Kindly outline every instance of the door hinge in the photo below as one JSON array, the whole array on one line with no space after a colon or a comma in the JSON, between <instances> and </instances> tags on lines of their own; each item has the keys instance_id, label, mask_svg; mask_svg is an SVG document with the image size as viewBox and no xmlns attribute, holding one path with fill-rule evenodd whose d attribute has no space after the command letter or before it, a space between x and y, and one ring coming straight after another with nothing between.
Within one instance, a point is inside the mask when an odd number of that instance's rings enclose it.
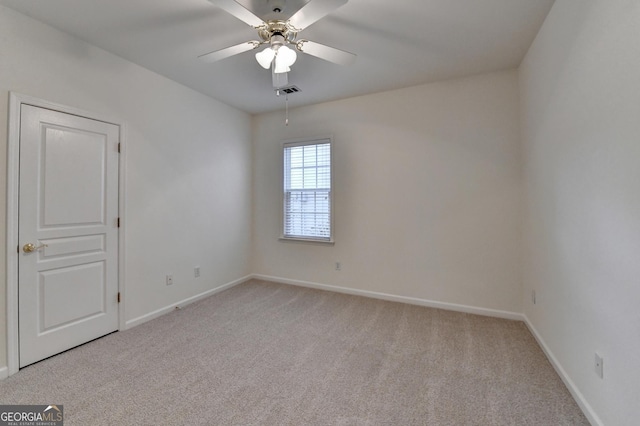
<instances>
[{"instance_id":1,"label":"door hinge","mask_svg":"<svg viewBox=\"0 0 640 426\"><path fill-rule=\"evenodd\" d=\"M121 143L118 143L117 148L117 152L120 153L121 151Z\"/></svg>"},{"instance_id":2,"label":"door hinge","mask_svg":"<svg viewBox=\"0 0 640 426\"><path fill-rule=\"evenodd\" d=\"M119 291L117 294L117 303L121 303L121 294Z\"/></svg>"},{"instance_id":3,"label":"door hinge","mask_svg":"<svg viewBox=\"0 0 640 426\"><path fill-rule=\"evenodd\" d=\"M118 216L117 221L117 227L120 228L120 219Z\"/></svg>"},{"instance_id":4,"label":"door hinge","mask_svg":"<svg viewBox=\"0 0 640 426\"><path fill-rule=\"evenodd\" d=\"M20 253L20 247L18 244L17 249L17 253Z\"/></svg>"}]
</instances>

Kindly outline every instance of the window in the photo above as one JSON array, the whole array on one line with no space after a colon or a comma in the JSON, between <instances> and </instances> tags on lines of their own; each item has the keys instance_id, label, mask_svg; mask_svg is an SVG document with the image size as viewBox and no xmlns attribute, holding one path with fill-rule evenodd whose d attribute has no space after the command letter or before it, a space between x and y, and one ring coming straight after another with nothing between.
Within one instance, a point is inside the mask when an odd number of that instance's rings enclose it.
<instances>
[{"instance_id":1,"label":"window","mask_svg":"<svg viewBox=\"0 0 640 426\"><path fill-rule=\"evenodd\" d=\"M283 147L284 164L283 183L283 238L332 242L332 235L331 157L331 138L317 140L285 143Z\"/></svg>"}]
</instances>

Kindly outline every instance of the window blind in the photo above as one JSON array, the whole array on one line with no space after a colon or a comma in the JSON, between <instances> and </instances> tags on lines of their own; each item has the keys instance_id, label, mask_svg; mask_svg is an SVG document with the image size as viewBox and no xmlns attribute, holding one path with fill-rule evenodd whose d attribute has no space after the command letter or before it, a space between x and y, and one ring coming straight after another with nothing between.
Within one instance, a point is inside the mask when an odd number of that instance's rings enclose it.
<instances>
[{"instance_id":1,"label":"window blind","mask_svg":"<svg viewBox=\"0 0 640 426\"><path fill-rule=\"evenodd\" d=\"M284 144L284 207L283 234L285 238L293 238L327 240L331 240L331 146L328 140L305 143Z\"/></svg>"}]
</instances>

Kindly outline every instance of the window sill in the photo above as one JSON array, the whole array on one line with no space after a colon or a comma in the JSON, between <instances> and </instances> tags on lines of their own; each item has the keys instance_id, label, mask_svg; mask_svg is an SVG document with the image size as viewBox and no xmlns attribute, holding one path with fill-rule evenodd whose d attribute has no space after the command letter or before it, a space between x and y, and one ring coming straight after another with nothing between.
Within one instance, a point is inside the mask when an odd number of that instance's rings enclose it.
<instances>
[{"instance_id":1,"label":"window sill","mask_svg":"<svg viewBox=\"0 0 640 426\"><path fill-rule=\"evenodd\" d=\"M281 236L278 240L285 242L292 242L307 243L323 245L328 245L332 246L335 244L334 240L322 240L306 238L301 238L285 237Z\"/></svg>"}]
</instances>

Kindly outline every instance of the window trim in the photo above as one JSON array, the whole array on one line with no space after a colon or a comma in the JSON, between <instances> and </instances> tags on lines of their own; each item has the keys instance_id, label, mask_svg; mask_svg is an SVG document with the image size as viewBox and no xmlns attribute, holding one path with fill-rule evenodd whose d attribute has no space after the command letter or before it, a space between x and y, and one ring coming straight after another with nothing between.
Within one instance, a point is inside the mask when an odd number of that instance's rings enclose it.
<instances>
[{"instance_id":1,"label":"window trim","mask_svg":"<svg viewBox=\"0 0 640 426\"><path fill-rule=\"evenodd\" d=\"M334 142L333 135L321 135L316 137L289 139L281 141L280 146L280 178L279 182L280 200L280 234L278 239L281 241L331 245L335 245L335 231L334 214L335 210L334 181ZM327 140L330 145L330 190L329 195L330 207L329 212L330 218L329 222L330 226L330 235L329 239L318 239L310 237L300 237L286 236L284 233L285 198L284 183L284 153L285 147L293 147L326 143Z\"/></svg>"}]
</instances>

